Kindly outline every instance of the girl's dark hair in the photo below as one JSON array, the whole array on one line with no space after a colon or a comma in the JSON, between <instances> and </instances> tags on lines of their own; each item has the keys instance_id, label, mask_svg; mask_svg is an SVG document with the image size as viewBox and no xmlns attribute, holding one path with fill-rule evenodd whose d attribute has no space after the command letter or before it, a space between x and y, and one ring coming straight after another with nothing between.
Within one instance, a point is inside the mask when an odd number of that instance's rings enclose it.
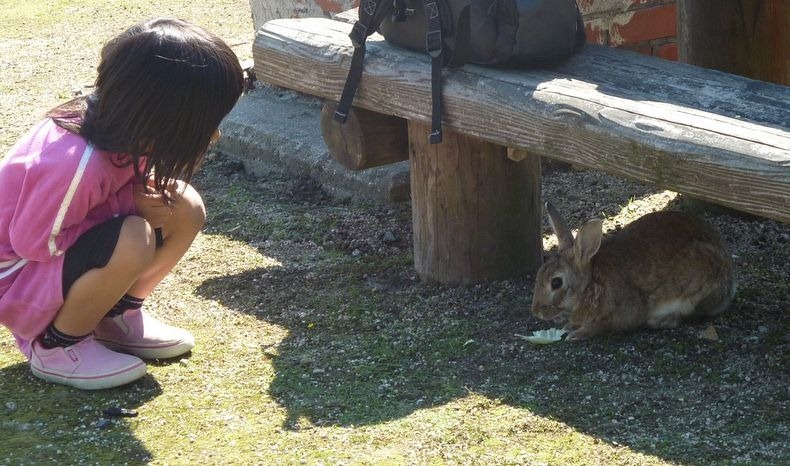
<instances>
[{"instance_id":1,"label":"girl's dark hair","mask_svg":"<svg viewBox=\"0 0 790 466\"><path fill-rule=\"evenodd\" d=\"M132 164L138 177L143 180L153 173L156 190L164 194L168 180L181 179L188 181L198 167L220 122L232 109L243 90L243 73L236 56L222 40L199 27L175 18L157 18L133 26L103 46L94 92L90 95L73 100L51 110L47 115L61 127L79 134L100 149L120 154L116 163L123 165Z\"/></svg>"}]
</instances>

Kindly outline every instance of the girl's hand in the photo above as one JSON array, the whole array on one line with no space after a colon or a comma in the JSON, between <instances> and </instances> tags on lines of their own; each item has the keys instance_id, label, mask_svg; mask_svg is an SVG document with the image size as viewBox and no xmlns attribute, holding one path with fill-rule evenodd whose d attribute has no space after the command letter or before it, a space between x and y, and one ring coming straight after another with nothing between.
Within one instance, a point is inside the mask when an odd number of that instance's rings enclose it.
<instances>
[{"instance_id":1,"label":"girl's hand","mask_svg":"<svg viewBox=\"0 0 790 466\"><path fill-rule=\"evenodd\" d=\"M165 202L161 194L154 192L144 185L136 185L134 191L134 201L138 215L146 220L154 228L161 228L169 219L172 214L172 209Z\"/></svg>"}]
</instances>

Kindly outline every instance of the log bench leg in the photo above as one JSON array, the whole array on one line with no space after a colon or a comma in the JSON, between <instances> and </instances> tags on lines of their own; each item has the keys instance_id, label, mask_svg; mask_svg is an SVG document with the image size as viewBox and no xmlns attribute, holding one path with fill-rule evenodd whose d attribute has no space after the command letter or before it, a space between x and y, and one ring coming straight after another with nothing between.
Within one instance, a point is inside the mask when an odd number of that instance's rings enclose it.
<instances>
[{"instance_id":1,"label":"log bench leg","mask_svg":"<svg viewBox=\"0 0 790 466\"><path fill-rule=\"evenodd\" d=\"M334 120L333 116L337 106L337 102L328 102L323 105L321 115L321 123L322 135L332 157L339 163L348 169L356 171L407 160L408 152L407 123L405 119L387 115L355 107L350 108L346 123L342 124Z\"/></svg>"},{"instance_id":2,"label":"log bench leg","mask_svg":"<svg viewBox=\"0 0 790 466\"><path fill-rule=\"evenodd\" d=\"M540 188L540 156L530 155L509 158L505 147L461 135L445 128L441 144L432 145L428 143L429 126L416 122L408 121L415 268L422 279L453 285L466 285L519 277L536 271L542 259Z\"/></svg>"}]
</instances>

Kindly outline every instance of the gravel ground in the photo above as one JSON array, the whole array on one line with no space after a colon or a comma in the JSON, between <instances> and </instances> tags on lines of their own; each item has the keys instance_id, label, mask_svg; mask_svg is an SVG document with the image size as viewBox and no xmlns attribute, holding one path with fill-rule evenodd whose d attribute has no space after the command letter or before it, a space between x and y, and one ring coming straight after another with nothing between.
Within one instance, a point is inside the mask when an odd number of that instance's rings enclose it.
<instances>
[{"instance_id":1,"label":"gravel ground","mask_svg":"<svg viewBox=\"0 0 790 466\"><path fill-rule=\"evenodd\" d=\"M732 213L711 214L673 192L659 190L591 171L577 170L549 163L543 181L543 198L551 199L575 227L591 217L605 218L604 229L612 231L649 212L665 209L690 210L704 217L721 232L730 246L737 269L739 292L727 312L713 321L671 330L609 336L585 343L554 345L550 351L536 353L522 344L513 334L552 326L528 315L533 280L499 282L465 288L451 288L420 283L409 263L378 267L362 275L365 287L408 304L390 311L402 322L421 321L426 325L409 337L416 340L457 319L469 321L473 328L470 340L481 346L477 355L454 362L474 387L495 396L537 405L570 424L621 445L640 446L647 451L669 449L668 459L693 462L780 463L789 459L788 393L789 373L788 301L790 269L789 226ZM339 205L308 179L256 178L244 174L240 163L217 155L213 161L247 182L255 199L293 199L315 219L331 217L331 228L312 232L313 237L289 239L284 257L306 248L316 251L335 250L364 262L376 263L407 254L411 247L410 205L360 206ZM303 274L280 276L259 292L266 297L293 280L305 289L320 289L319 283L329 279L307 263ZM275 238L256 243L265 251L283 247ZM557 246L544 221L544 247L548 250ZM338 422L340 414L326 412L322 422ZM503 375L503 380L492 380L489 371ZM519 380L531 383L515 391ZM388 326L376 326L387 335ZM264 221L280 223L269 216Z\"/></svg>"}]
</instances>

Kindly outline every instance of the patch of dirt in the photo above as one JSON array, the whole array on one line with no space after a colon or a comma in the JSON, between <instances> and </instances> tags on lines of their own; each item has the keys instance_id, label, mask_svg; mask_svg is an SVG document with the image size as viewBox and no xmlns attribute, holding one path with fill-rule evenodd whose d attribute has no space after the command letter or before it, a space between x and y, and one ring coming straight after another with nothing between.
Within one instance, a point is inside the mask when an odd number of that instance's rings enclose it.
<instances>
[{"instance_id":1,"label":"patch of dirt","mask_svg":"<svg viewBox=\"0 0 790 466\"><path fill-rule=\"evenodd\" d=\"M323 246L355 254L372 254L384 257L384 256L395 255L410 250L412 237L411 224L408 216L409 212L401 206L379 208L366 215L356 215L352 214L338 219L337 223L332 227L324 238Z\"/></svg>"},{"instance_id":2,"label":"patch of dirt","mask_svg":"<svg viewBox=\"0 0 790 466\"><path fill-rule=\"evenodd\" d=\"M294 202L307 204L324 205L331 199L330 195L322 189L321 185L315 180L309 177L301 176L295 176L290 183L290 190L289 195Z\"/></svg>"}]
</instances>

